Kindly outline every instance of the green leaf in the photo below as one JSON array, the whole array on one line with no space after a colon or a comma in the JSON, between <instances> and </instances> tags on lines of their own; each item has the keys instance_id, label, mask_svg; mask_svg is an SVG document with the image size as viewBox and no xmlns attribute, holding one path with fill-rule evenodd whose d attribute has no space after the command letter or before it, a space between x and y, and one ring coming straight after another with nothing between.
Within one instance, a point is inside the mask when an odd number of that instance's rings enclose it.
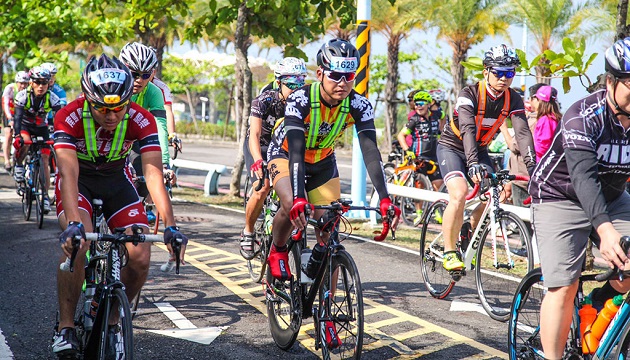
<instances>
[{"instance_id":1,"label":"green leaf","mask_svg":"<svg viewBox=\"0 0 630 360\"><path fill-rule=\"evenodd\" d=\"M570 78L566 77L562 79L563 89L563 90L566 95L570 90L571 89L570 82Z\"/></svg>"},{"instance_id":2,"label":"green leaf","mask_svg":"<svg viewBox=\"0 0 630 360\"><path fill-rule=\"evenodd\" d=\"M570 38L566 37L562 39L562 45L565 52L569 55L574 55L576 52L576 48L574 43Z\"/></svg>"}]
</instances>

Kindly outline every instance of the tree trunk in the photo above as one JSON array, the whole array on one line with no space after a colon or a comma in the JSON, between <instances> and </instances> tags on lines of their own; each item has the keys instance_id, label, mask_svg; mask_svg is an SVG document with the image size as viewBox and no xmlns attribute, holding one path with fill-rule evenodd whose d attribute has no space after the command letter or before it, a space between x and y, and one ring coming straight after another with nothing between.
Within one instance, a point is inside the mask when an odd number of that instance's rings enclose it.
<instances>
[{"instance_id":1,"label":"tree trunk","mask_svg":"<svg viewBox=\"0 0 630 360\"><path fill-rule=\"evenodd\" d=\"M142 31L140 26L140 22L136 20L135 30L139 35L143 44L153 47L155 49L158 62L158 66L156 76L161 79L162 73L162 64L164 52L167 45L167 39L168 23L166 17L164 17L158 21L158 27L151 29L145 29Z\"/></svg>"},{"instance_id":2,"label":"tree trunk","mask_svg":"<svg viewBox=\"0 0 630 360\"><path fill-rule=\"evenodd\" d=\"M449 44L453 50L453 56L451 64L451 75L453 78L453 91L456 99L459 94L460 90L466 86L466 77L464 71L464 66L462 65L462 61L466 61L468 58L468 50L471 47L464 43L454 42L456 43L450 42Z\"/></svg>"},{"instance_id":3,"label":"tree trunk","mask_svg":"<svg viewBox=\"0 0 630 360\"><path fill-rule=\"evenodd\" d=\"M238 152L232 174L230 186L230 195L235 196L240 196L240 190L241 176L244 165L243 143L244 143L247 126L247 120L249 116L251 97L252 75L248 63L247 54L250 43L249 38L249 34L245 32L245 27L249 14L246 1L244 1L239 5L235 35L236 67L237 91L237 101L240 114L236 113L237 127L240 131L238 142Z\"/></svg>"},{"instance_id":4,"label":"tree trunk","mask_svg":"<svg viewBox=\"0 0 630 360\"><path fill-rule=\"evenodd\" d=\"M191 119L192 119L196 134L197 133L199 133L199 130L196 117L195 110L195 106L193 102L191 93L189 89L185 87L185 90L190 110Z\"/></svg>"},{"instance_id":5,"label":"tree trunk","mask_svg":"<svg viewBox=\"0 0 630 360\"><path fill-rule=\"evenodd\" d=\"M229 92L229 96L227 106L226 120L225 121L223 135L222 137L224 141L225 140L230 119L231 111L231 104L233 96L234 90L234 84L232 84L232 86Z\"/></svg>"},{"instance_id":6,"label":"tree trunk","mask_svg":"<svg viewBox=\"0 0 630 360\"><path fill-rule=\"evenodd\" d=\"M627 23L628 4L628 0L619 0L617 9L618 9L616 25L616 40L620 40L625 38L630 35Z\"/></svg>"},{"instance_id":7,"label":"tree trunk","mask_svg":"<svg viewBox=\"0 0 630 360\"><path fill-rule=\"evenodd\" d=\"M397 134L397 109L399 102L397 96L399 76L398 69L399 52L400 44L403 35L399 33L393 33L388 40L387 71L386 81L384 93L386 110L385 123L385 136L384 143L380 146L385 150L390 152L392 140Z\"/></svg>"}]
</instances>

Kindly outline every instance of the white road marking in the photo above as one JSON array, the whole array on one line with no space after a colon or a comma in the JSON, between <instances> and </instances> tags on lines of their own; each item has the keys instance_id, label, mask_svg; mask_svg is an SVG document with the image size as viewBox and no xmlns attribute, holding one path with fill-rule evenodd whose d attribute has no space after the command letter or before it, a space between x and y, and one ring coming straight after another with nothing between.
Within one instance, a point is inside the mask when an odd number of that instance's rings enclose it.
<instances>
[{"instance_id":1,"label":"white road marking","mask_svg":"<svg viewBox=\"0 0 630 360\"><path fill-rule=\"evenodd\" d=\"M0 360L10 360L14 359L13 353L12 352L9 347L3 334L2 335L2 330L0 330Z\"/></svg>"},{"instance_id":2,"label":"white road marking","mask_svg":"<svg viewBox=\"0 0 630 360\"><path fill-rule=\"evenodd\" d=\"M169 303L163 302L165 303L155 303L154 305L170 319L178 329L160 330L147 330L150 332L158 334L208 345L218 337L222 332L228 328L227 326L219 327L212 327L198 328L174 307Z\"/></svg>"},{"instance_id":3,"label":"white road marking","mask_svg":"<svg viewBox=\"0 0 630 360\"><path fill-rule=\"evenodd\" d=\"M481 304L476 303L464 302L466 301L453 300L450 307L450 311L455 311L478 312L484 315L488 316L488 315L484 309Z\"/></svg>"}]
</instances>

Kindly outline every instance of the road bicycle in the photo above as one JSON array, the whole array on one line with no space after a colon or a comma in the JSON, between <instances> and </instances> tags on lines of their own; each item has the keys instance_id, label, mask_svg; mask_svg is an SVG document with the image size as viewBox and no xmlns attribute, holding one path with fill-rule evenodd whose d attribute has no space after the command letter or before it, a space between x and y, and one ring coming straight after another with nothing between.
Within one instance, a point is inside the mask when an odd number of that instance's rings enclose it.
<instances>
[{"instance_id":1,"label":"road bicycle","mask_svg":"<svg viewBox=\"0 0 630 360\"><path fill-rule=\"evenodd\" d=\"M295 341L303 320L312 316L315 327L315 349L321 349L323 358L359 359L362 351L364 318L362 288L358 271L354 260L341 243L350 233L340 232L340 224L346 225L344 231L351 231L351 226L343 214L349 210L372 211L380 211L377 207L351 206L351 200L339 200L327 206L314 206L314 208L327 210L319 220L308 218L308 223L318 231L329 234L323 258L313 280L308 278L301 269L302 262L307 262L311 254L307 246L305 230L292 235L289 241L289 266L293 277L286 281L280 281L273 278L268 268L266 272L266 278L263 284L266 297L267 311L272 337L277 346L284 350L291 348ZM385 218L382 233L374 238L381 242L386 236L394 216L392 207ZM326 332L330 331L330 321L335 329L341 343L333 344L326 342Z\"/></svg>"},{"instance_id":2,"label":"road bicycle","mask_svg":"<svg viewBox=\"0 0 630 360\"><path fill-rule=\"evenodd\" d=\"M121 269L126 265L128 258L125 243L131 243L135 245L145 242L162 242L162 236L142 234L142 228L135 225L132 228L132 234L125 234L126 228L116 228L113 234L101 233L87 233L85 239L91 242L85 261L85 283L75 313L75 328L79 342L79 350L82 359L102 359L111 358L133 360L133 334L131 308L120 277ZM80 243L80 236L73 240L73 255L60 265L61 271L73 271L76 257ZM179 256L181 245L181 239L173 239L171 244L176 254L177 264L179 269ZM102 228L108 226L101 221L98 228ZM112 320L118 318L117 324L109 324Z\"/></svg>"},{"instance_id":3,"label":"road bicycle","mask_svg":"<svg viewBox=\"0 0 630 360\"><path fill-rule=\"evenodd\" d=\"M17 183L17 193L21 198L23 214L26 221L30 219L33 201L35 201L36 217L36 221L39 229L43 228L44 208L44 199L47 195L46 190L46 179L44 170L44 166L49 166L48 164L44 164L42 160L42 149L51 147L54 142L53 140L46 140L42 137L32 137L31 141L25 140L23 145L30 145L24 164L25 164L24 181Z\"/></svg>"},{"instance_id":4,"label":"road bicycle","mask_svg":"<svg viewBox=\"0 0 630 360\"><path fill-rule=\"evenodd\" d=\"M391 183L396 185L414 187L420 189L433 190L433 185L428 175L431 175L438 170L438 166L433 160L420 157L416 158L412 158L408 156L404 156L404 161L398 165L394 163L386 163L384 166L384 171L386 178L386 182ZM394 196L393 201L401 210L401 217L406 225L415 226L415 220L417 217L417 208L419 207L423 213L428 209L430 203L405 197ZM444 192L445 186L438 190Z\"/></svg>"},{"instance_id":5,"label":"road bicycle","mask_svg":"<svg viewBox=\"0 0 630 360\"><path fill-rule=\"evenodd\" d=\"M436 200L423 215L420 243L421 269L425 286L433 298L442 299L448 296L457 282L470 271L475 270L477 292L482 305L490 317L499 321L507 321L510 315L509 307L515 290L522 277L533 268L533 253L529 227L516 215L501 208L499 199L504 183L514 180L529 180L521 176L511 175L506 171L501 171L494 174L487 174L481 189L478 184L467 198L466 208L460 237L456 243L456 250L462 258L465 265L464 269L450 272L443 268L444 242L441 219L437 221L434 214L442 214L449 203L445 200ZM472 212L481 202L488 202L475 229L470 226L470 217Z\"/></svg>"},{"instance_id":6,"label":"road bicycle","mask_svg":"<svg viewBox=\"0 0 630 360\"><path fill-rule=\"evenodd\" d=\"M590 355L582 353L582 338L580 328L580 319L578 312L584 299L583 287L584 283L596 281L601 282L614 279L621 280L629 275L616 268L593 274L582 274L579 279L577 292L574 301L574 309L572 322L563 358L573 360L626 359L630 358L630 297L626 297L601 339L595 354ZM543 283L543 276L540 268L536 268L528 273L522 280L515 292L511 307L509 323L508 348L509 359L534 360L545 359L540 336L540 307L547 290ZM624 235L620 240L620 244L626 253L630 247L630 237Z\"/></svg>"},{"instance_id":7,"label":"road bicycle","mask_svg":"<svg viewBox=\"0 0 630 360\"><path fill-rule=\"evenodd\" d=\"M275 191L271 189L264 201L261 217L257 219L254 229L254 257L247 261L247 267L251 278L255 283L260 283L265 274L267 263L267 258L272 242L272 225L273 219L280 207L280 200ZM263 179L268 178L268 169L263 165ZM253 191L260 191L263 185L263 181L259 181L257 186Z\"/></svg>"}]
</instances>

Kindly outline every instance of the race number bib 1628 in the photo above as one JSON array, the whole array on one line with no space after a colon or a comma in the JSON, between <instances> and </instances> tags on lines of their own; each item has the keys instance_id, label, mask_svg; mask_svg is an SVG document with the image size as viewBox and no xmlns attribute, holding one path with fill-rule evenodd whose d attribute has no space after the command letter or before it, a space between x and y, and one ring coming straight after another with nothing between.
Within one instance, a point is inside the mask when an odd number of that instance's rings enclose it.
<instances>
[{"instance_id":1,"label":"race number bib 1628","mask_svg":"<svg viewBox=\"0 0 630 360\"><path fill-rule=\"evenodd\" d=\"M359 63L357 57L331 57L330 68L331 71L340 72L355 72L358 68Z\"/></svg>"},{"instance_id":2,"label":"race number bib 1628","mask_svg":"<svg viewBox=\"0 0 630 360\"><path fill-rule=\"evenodd\" d=\"M107 83L113 82L123 84L127 76L125 72L117 69L100 69L90 73L90 78L95 85L101 85Z\"/></svg>"}]
</instances>

